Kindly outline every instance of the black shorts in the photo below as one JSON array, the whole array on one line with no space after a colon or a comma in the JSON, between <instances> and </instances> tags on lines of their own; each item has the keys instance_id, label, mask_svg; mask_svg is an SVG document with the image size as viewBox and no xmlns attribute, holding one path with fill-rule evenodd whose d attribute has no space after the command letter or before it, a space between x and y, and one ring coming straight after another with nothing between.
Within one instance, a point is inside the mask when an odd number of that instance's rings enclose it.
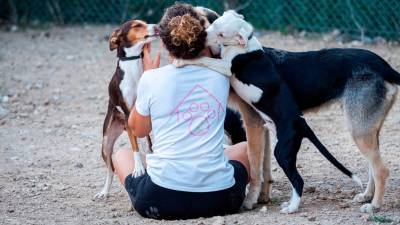
<instances>
[{"instance_id":1,"label":"black shorts","mask_svg":"<svg viewBox=\"0 0 400 225\"><path fill-rule=\"evenodd\" d=\"M230 188L221 191L205 192L192 192L178 191L165 188L153 183L147 174L134 178L130 175L125 178L125 187L130 197L133 206L138 213L144 217L156 219L186 219L202 217L208 217L220 215L230 214L238 212L245 197L245 193L248 176L246 169L239 161L231 160L229 162L234 168L234 172L235 184Z\"/></svg>"}]
</instances>

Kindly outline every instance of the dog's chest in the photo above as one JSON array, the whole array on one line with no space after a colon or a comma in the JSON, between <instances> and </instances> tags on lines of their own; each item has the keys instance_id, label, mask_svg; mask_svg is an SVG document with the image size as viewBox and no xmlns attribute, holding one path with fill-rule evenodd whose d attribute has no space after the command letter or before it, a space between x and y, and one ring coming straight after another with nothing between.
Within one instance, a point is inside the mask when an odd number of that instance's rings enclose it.
<instances>
[{"instance_id":1,"label":"dog's chest","mask_svg":"<svg viewBox=\"0 0 400 225\"><path fill-rule=\"evenodd\" d=\"M121 82L120 80L119 88L126 104L129 109L133 106L134 102L136 99L137 84L138 84L140 77L143 72L143 68L141 60L137 60L133 61L121 61L119 62L119 66L123 73L123 76Z\"/></svg>"},{"instance_id":2,"label":"dog's chest","mask_svg":"<svg viewBox=\"0 0 400 225\"><path fill-rule=\"evenodd\" d=\"M271 143L273 148L275 146L277 142L276 133L276 128L275 124L271 118L259 109L257 109L254 105L254 104L259 102L263 94L262 90L256 86L252 84L246 84L237 79L235 75L232 75L230 82L230 83L232 87L238 95L256 111L265 122L265 127L267 127L269 131Z\"/></svg>"}]
</instances>

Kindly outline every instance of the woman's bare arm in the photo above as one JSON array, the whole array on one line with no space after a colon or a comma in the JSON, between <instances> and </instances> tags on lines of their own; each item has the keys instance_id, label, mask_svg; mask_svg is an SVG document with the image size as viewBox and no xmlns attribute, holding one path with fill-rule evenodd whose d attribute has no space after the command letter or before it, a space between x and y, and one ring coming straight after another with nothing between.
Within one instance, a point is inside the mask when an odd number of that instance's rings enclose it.
<instances>
[{"instance_id":1,"label":"woman's bare arm","mask_svg":"<svg viewBox=\"0 0 400 225\"><path fill-rule=\"evenodd\" d=\"M150 133L152 129L151 122L151 117L149 116L143 116L141 115L137 112L135 107L133 107L130 113L128 120L128 125L133 131L134 135L141 138L145 137L150 134Z\"/></svg>"},{"instance_id":2,"label":"woman's bare arm","mask_svg":"<svg viewBox=\"0 0 400 225\"><path fill-rule=\"evenodd\" d=\"M196 59L192 59L188 60L184 59L174 59L173 61L173 65L177 67L181 67L185 65L196 65L203 66L220 73L228 77L232 76L231 69L231 62L226 60L208 57L203 56Z\"/></svg>"}]
</instances>

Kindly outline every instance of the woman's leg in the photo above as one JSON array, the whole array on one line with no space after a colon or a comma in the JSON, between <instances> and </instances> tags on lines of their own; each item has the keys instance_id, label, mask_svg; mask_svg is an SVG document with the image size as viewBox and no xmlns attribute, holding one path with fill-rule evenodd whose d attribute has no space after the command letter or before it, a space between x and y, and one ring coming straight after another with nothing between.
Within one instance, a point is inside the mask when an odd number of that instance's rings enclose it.
<instances>
[{"instance_id":1,"label":"woman's leg","mask_svg":"<svg viewBox=\"0 0 400 225\"><path fill-rule=\"evenodd\" d=\"M240 143L230 146L226 147L224 151L225 155L230 159L228 160L234 160L238 161L245 166L248 175L250 180L250 167L248 158L247 153L247 142L240 142Z\"/></svg>"},{"instance_id":2,"label":"woman's leg","mask_svg":"<svg viewBox=\"0 0 400 225\"><path fill-rule=\"evenodd\" d=\"M119 178L120 182L124 185L125 179L127 176L131 174L134 169L134 158L132 150L128 149L121 149L112 155L112 159L114 167L115 172Z\"/></svg>"}]
</instances>

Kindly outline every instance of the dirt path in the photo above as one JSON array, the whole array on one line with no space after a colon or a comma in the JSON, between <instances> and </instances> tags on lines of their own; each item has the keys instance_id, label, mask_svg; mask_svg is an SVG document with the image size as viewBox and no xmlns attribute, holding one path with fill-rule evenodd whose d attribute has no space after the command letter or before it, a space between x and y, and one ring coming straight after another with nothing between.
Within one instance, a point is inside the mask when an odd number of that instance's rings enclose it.
<instances>
[{"instance_id":1,"label":"dirt path","mask_svg":"<svg viewBox=\"0 0 400 225\"><path fill-rule=\"evenodd\" d=\"M260 210L262 206L258 206L255 210L227 216L183 221L158 221L141 218L135 211L130 211L130 200L115 178L111 191L111 196L103 201L93 201L92 197L103 185L106 170L100 156L101 128L106 108L108 82L115 68L116 60L114 53L108 52L108 44L104 38L113 27L55 28L48 31L24 31L13 33L0 31L0 213L0 224L187 224L356 224L371 224L369 216L358 211L360 205L350 201L361 190L334 168L307 142L303 144L299 158L299 168L305 180L306 192L299 212L292 215L279 214L279 204L289 198L290 184L273 161L273 176L276 181L273 185L273 202L267 205L267 211ZM367 180L367 164L354 145L345 127L340 107L336 105L318 113L306 117L320 138L337 158L361 177L365 185ZM400 223L400 104L398 100L391 111L384 125L381 135L381 147L384 160L392 171L387 186L383 210L376 215L392 219L394 224ZM340 45L329 36L315 40L271 33L262 38L262 42L266 45L289 50L309 50L327 47L351 47L351 45ZM371 49L385 58L400 71L400 47L382 44L378 46L359 46ZM126 147L129 140L125 136L116 144L117 148Z\"/></svg>"}]
</instances>

